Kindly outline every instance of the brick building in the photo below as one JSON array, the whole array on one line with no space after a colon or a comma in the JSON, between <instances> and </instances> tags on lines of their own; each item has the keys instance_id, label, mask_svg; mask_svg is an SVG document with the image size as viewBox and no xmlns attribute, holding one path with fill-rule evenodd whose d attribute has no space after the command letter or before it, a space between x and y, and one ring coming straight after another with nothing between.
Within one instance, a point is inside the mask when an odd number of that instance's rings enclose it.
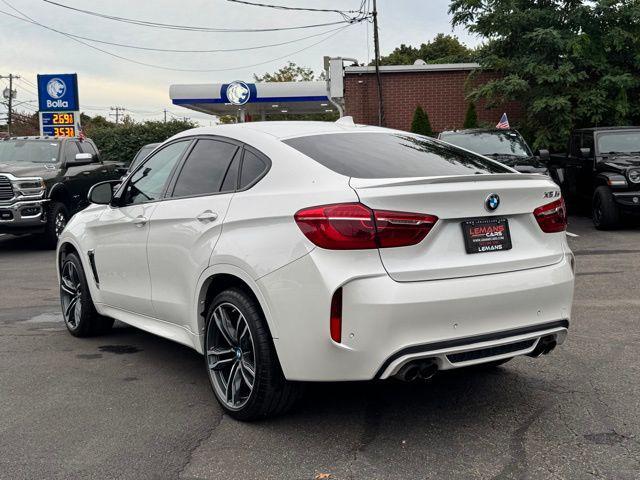
<instances>
[{"instance_id":1,"label":"brick building","mask_svg":"<svg viewBox=\"0 0 640 480\"><path fill-rule=\"evenodd\" d=\"M467 79L479 65L472 63L462 64L442 64L381 66L381 73L385 118L385 126L409 131L415 110L419 104L428 113L432 127L436 132L462 127L469 102L465 97L468 90ZM378 124L378 98L375 68L370 66L364 67L345 67L344 92L346 115L353 115L355 123ZM520 104L512 102L497 108L488 109L481 103L476 105L479 122L495 125L503 112L507 112L511 124L516 125L523 114ZM470 81L475 82L485 82L491 78L491 74L480 73Z\"/></svg>"}]
</instances>

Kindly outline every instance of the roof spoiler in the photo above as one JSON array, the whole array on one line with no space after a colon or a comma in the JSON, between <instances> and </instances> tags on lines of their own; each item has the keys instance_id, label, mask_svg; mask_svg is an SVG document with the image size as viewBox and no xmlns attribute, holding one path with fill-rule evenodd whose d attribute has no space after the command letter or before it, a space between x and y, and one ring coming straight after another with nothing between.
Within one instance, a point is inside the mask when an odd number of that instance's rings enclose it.
<instances>
[{"instance_id":1,"label":"roof spoiler","mask_svg":"<svg viewBox=\"0 0 640 480\"><path fill-rule=\"evenodd\" d=\"M466 175L443 176L425 177L397 178L386 178L378 179L356 178L352 177L350 180L350 185L355 188L372 188L383 187L408 186L429 184L461 183L509 180L540 180L547 179L546 175L538 174L505 173L503 174L488 174Z\"/></svg>"}]
</instances>

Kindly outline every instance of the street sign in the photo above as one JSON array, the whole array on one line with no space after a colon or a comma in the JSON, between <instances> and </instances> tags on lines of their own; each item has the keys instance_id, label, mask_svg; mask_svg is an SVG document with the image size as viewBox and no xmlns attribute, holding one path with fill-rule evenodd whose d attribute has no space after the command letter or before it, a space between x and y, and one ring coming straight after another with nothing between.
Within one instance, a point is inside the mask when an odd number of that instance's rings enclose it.
<instances>
[{"instance_id":1,"label":"street sign","mask_svg":"<svg viewBox=\"0 0 640 480\"><path fill-rule=\"evenodd\" d=\"M41 135L48 136L64 136L73 137L77 136L80 131L80 117L79 112L39 112L40 122L40 127Z\"/></svg>"},{"instance_id":2,"label":"street sign","mask_svg":"<svg viewBox=\"0 0 640 480\"><path fill-rule=\"evenodd\" d=\"M44 74L38 76L38 86L39 110L43 112L62 111L75 111L79 110L77 74Z\"/></svg>"}]
</instances>

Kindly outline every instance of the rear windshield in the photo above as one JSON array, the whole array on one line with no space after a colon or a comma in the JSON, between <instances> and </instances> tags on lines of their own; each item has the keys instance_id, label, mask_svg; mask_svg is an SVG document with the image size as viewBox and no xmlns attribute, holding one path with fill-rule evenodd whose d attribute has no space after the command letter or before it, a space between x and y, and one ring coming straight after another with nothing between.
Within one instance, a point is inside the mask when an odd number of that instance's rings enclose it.
<instances>
[{"instance_id":1,"label":"rear windshield","mask_svg":"<svg viewBox=\"0 0 640 480\"><path fill-rule=\"evenodd\" d=\"M427 138L409 134L379 132L371 133L352 133L325 134L287 139L285 143L330 169L345 176L360 178L391 178L504 173L512 173L509 169L499 164L451 146L442 144Z\"/></svg>"},{"instance_id":2,"label":"rear windshield","mask_svg":"<svg viewBox=\"0 0 640 480\"><path fill-rule=\"evenodd\" d=\"M14 164L23 163L58 163L58 143L44 140L17 140L12 140L0 141L0 163Z\"/></svg>"}]
</instances>

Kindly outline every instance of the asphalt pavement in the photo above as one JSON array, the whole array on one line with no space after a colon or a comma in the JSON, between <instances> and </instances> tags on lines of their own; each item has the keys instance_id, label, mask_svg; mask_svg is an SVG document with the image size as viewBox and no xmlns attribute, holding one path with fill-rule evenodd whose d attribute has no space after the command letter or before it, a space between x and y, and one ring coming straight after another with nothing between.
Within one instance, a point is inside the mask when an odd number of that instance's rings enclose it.
<instances>
[{"instance_id":1,"label":"asphalt pavement","mask_svg":"<svg viewBox=\"0 0 640 480\"><path fill-rule=\"evenodd\" d=\"M491 371L468 370L437 375L427 384L403 384L399 382L308 384L305 396L294 411L283 417L251 424L240 423L223 414L211 393L201 356L187 348L121 324L108 336L77 340L66 332L60 313L53 252L39 249L33 238L0 236L0 479L222 479L226 480L399 479L640 479L640 227L604 233L594 230L588 218L572 217L569 230L580 236L569 239L577 259L578 270L573 318L567 343L549 355L537 359L519 358Z\"/></svg>"}]
</instances>

